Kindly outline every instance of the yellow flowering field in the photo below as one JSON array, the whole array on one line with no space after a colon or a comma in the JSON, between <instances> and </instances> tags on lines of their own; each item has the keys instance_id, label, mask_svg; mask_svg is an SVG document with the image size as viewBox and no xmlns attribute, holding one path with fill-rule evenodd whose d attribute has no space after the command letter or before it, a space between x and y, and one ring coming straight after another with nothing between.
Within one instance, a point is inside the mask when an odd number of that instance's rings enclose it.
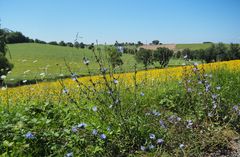
<instances>
[{"instance_id":1,"label":"yellow flowering field","mask_svg":"<svg viewBox=\"0 0 240 157\"><path fill-rule=\"evenodd\" d=\"M64 87L65 89L76 91L71 93L77 92L79 87L77 83L72 79L66 79L61 81L51 82L44 82L36 84L31 85L27 85L13 88L3 88L0 91L0 99L2 103L14 102L21 103L30 100L41 100L41 98L51 97L51 99L57 100L63 96L63 91ZM185 66L181 67L178 67L162 69L153 69L145 71L138 71L136 74L136 80L139 84L143 80L147 80L148 82L157 81L162 81L175 80L181 78L183 70L188 70L192 69L192 66ZM240 60L236 60L232 61L229 61L198 65L198 69L203 69L208 72L210 72L219 69L225 69L233 71L240 71ZM134 83L134 79L135 73L133 72L129 72L131 73L115 74L114 76L122 85L127 86L132 86ZM78 81L85 86L91 86L90 80L95 83L102 82L104 77L100 75L98 76L91 76L78 78ZM106 79L109 79L108 75Z\"/></svg>"}]
</instances>

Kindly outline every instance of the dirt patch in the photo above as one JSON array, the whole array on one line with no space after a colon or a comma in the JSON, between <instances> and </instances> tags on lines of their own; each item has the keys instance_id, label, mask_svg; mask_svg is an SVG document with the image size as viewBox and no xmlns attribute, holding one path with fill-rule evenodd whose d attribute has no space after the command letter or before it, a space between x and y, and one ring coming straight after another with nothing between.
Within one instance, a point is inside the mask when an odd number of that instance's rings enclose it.
<instances>
[{"instance_id":1,"label":"dirt patch","mask_svg":"<svg viewBox=\"0 0 240 157\"><path fill-rule=\"evenodd\" d=\"M176 48L176 44L164 44L160 45L143 45L139 47L141 48L153 50L155 50L160 47L164 47L168 48L172 50L175 50Z\"/></svg>"}]
</instances>

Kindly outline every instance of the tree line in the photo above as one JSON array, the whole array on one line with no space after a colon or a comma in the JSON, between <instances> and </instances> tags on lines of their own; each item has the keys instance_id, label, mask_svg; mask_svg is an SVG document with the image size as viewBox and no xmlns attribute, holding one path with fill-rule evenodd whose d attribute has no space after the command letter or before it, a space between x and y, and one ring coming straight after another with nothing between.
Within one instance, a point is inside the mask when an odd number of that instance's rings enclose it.
<instances>
[{"instance_id":1,"label":"tree line","mask_svg":"<svg viewBox=\"0 0 240 157\"><path fill-rule=\"evenodd\" d=\"M226 44L222 43L217 43L219 44L211 44L210 48L204 49L193 50L189 49L184 49L181 51L177 51L174 55L174 57L179 58L187 57L189 59L203 60L204 61L207 63L219 61L226 61L231 60L240 59L240 45L232 43L228 46Z\"/></svg>"}]
</instances>

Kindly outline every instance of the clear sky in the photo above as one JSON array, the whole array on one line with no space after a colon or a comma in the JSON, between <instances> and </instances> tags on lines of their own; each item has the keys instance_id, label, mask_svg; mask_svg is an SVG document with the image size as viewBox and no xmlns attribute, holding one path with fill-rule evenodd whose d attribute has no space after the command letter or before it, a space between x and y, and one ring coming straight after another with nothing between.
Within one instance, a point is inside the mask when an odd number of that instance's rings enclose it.
<instances>
[{"instance_id":1,"label":"clear sky","mask_svg":"<svg viewBox=\"0 0 240 157\"><path fill-rule=\"evenodd\" d=\"M206 41L221 42L236 42L240 43L240 0L0 0L0 11L1 27L10 29L16 31L20 31L24 34L32 38L36 38L47 41L59 41L61 40L73 42L77 33L84 38L78 40L89 43L97 41L101 43L112 43L116 41L123 42L136 42L140 40L145 43L157 39L164 43L193 43Z\"/></svg>"}]
</instances>

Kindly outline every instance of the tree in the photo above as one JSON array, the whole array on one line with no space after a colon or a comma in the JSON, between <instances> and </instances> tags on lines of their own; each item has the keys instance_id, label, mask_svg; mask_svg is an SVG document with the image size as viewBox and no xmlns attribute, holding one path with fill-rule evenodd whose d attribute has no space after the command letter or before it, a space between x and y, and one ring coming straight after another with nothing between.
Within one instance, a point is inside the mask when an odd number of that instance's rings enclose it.
<instances>
[{"instance_id":1,"label":"tree","mask_svg":"<svg viewBox=\"0 0 240 157\"><path fill-rule=\"evenodd\" d=\"M74 42L74 47L79 48L80 46L79 42L77 41Z\"/></svg>"},{"instance_id":2,"label":"tree","mask_svg":"<svg viewBox=\"0 0 240 157\"><path fill-rule=\"evenodd\" d=\"M6 39L4 34L3 31L0 30L0 76L6 75L8 72L9 71L13 68L13 65L10 63L9 62L5 56L7 51L6 44ZM0 77L0 82L2 85L2 77Z\"/></svg>"},{"instance_id":3,"label":"tree","mask_svg":"<svg viewBox=\"0 0 240 157\"><path fill-rule=\"evenodd\" d=\"M119 51L115 48L110 48L108 49L109 55L109 60L113 68L116 68L114 67L119 66L123 64L123 62L121 58L122 57L122 53L121 52L117 52Z\"/></svg>"},{"instance_id":4,"label":"tree","mask_svg":"<svg viewBox=\"0 0 240 157\"><path fill-rule=\"evenodd\" d=\"M158 63L162 66L160 67L166 67L168 64L170 59L173 55L173 51L169 49L164 47L159 47L161 48L156 48L158 49L154 51L154 61L160 62Z\"/></svg>"},{"instance_id":5,"label":"tree","mask_svg":"<svg viewBox=\"0 0 240 157\"><path fill-rule=\"evenodd\" d=\"M66 46L66 43L64 41L60 41L59 44L61 46Z\"/></svg>"},{"instance_id":6,"label":"tree","mask_svg":"<svg viewBox=\"0 0 240 157\"><path fill-rule=\"evenodd\" d=\"M89 45L88 49L92 50L94 47L94 43L90 44L92 45Z\"/></svg>"},{"instance_id":7,"label":"tree","mask_svg":"<svg viewBox=\"0 0 240 157\"><path fill-rule=\"evenodd\" d=\"M153 52L150 50L145 49L141 48L140 49L137 53L136 52L135 58L137 62L142 62L144 65L145 69L147 69L147 66L153 63Z\"/></svg>"},{"instance_id":8,"label":"tree","mask_svg":"<svg viewBox=\"0 0 240 157\"><path fill-rule=\"evenodd\" d=\"M52 41L47 44L53 45L57 45L59 44L55 41Z\"/></svg>"},{"instance_id":9,"label":"tree","mask_svg":"<svg viewBox=\"0 0 240 157\"><path fill-rule=\"evenodd\" d=\"M159 40L153 40L152 43L154 45L158 45L160 43Z\"/></svg>"},{"instance_id":10,"label":"tree","mask_svg":"<svg viewBox=\"0 0 240 157\"><path fill-rule=\"evenodd\" d=\"M85 45L82 41L79 45L80 48L84 49L85 47Z\"/></svg>"},{"instance_id":11,"label":"tree","mask_svg":"<svg viewBox=\"0 0 240 157\"><path fill-rule=\"evenodd\" d=\"M144 44L140 41L138 41L137 44L137 46L142 46Z\"/></svg>"},{"instance_id":12,"label":"tree","mask_svg":"<svg viewBox=\"0 0 240 157\"><path fill-rule=\"evenodd\" d=\"M216 60L221 61L225 61L230 60L230 58L229 54L227 50L227 46L226 48L225 44L221 43L218 43L215 47L215 51L217 55Z\"/></svg>"},{"instance_id":13,"label":"tree","mask_svg":"<svg viewBox=\"0 0 240 157\"><path fill-rule=\"evenodd\" d=\"M73 47L73 44L71 42L67 42L66 45L70 47Z\"/></svg>"},{"instance_id":14,"label":"tree","mask_svg":"<svg viewBox=\"0 0 240 157\"><path fill-rule=\"evenodd\" d=\"M239 44L235 44L231 43L229 49L229 54L231 59L240 59L240 49Z\"/></svg>"}]
</instances>

